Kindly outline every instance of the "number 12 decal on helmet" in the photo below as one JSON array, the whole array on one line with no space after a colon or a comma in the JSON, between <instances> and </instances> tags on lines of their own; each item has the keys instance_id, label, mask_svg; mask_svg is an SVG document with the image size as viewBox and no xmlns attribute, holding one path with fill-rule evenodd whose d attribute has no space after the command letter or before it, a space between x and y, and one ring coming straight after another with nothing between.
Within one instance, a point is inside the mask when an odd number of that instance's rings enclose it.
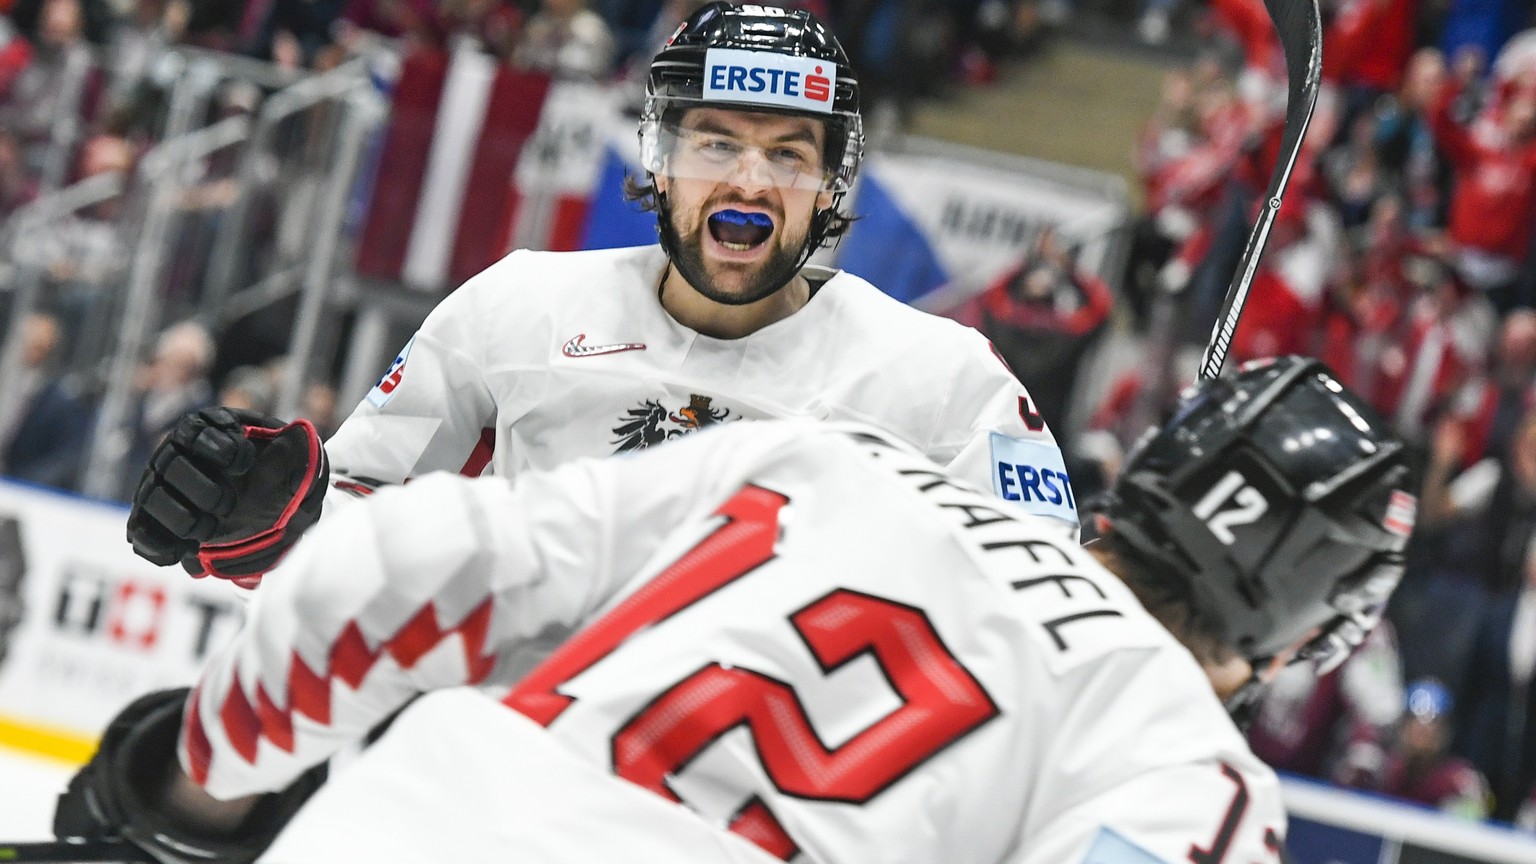
<instances>
[{"instance_id":1,"label":"number 12 decal on helmet","mask_svg":"<svg viewBox=\"0 0 1536 864\"><path fill-rule=\"evenodd\" d=\"M1270 508L1267 499L1236 470L1229 472L1194 505L1191 512L1204 521L1210 529L1224 544L1231 545L1236 539L1231 530L1232 526L1251 524L1259 519Z\"/></svg>"}]
</instances>

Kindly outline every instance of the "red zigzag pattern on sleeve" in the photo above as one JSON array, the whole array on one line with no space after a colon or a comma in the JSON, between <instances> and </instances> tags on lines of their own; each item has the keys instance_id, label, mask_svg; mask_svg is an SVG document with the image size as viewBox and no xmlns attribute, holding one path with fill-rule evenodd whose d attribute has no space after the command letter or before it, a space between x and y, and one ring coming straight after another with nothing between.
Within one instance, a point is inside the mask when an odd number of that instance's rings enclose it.
<instances>
[{"instance_id":1,"label":"red zigzag pattern on sleeve","mask_svg":"<svg viewBox=\"0 0 1536 864\"><path fill-rule=\"evenodd\" d=\"M331 683L337 679L356 691L381 654L387 652L401 668L408 669L445 639L456 634L461 637L468 674L465 683L479 683L490 673L496 658L484 653L493 602L489 597L451 628L441 628L434 603L428 602L407 623L376 648L371 648L356 621L348 621L332 645L325 674L314 673L296 651L292 653L288 679L287 709L278 706L258 681L254 707L239 684L238 670L234 670L233 682L217 716L233 749L248 763L254 764L261 736L285 752L294 752L293 713L298 713L322 725L331 723ZM194 691L185 717L183 735L194 782L204 785L212 762L212 747L201 717L199 689Z\"/></svg>"}]
</instances>

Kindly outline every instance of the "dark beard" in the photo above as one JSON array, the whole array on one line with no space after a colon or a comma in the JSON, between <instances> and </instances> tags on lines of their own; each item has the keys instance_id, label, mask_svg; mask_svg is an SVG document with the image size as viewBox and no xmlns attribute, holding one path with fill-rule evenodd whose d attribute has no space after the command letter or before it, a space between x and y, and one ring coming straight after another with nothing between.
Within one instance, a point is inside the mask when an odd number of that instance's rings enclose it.
<instances>
[{"instance_id":1,"label":"dark beard","mask_svg":"<svg viewBox=\"0 0 1536 864\"><path fill-rule=\"evenodd\" d=\"M672 263L679 273L697 292L710 300L724 305L739 306L749 305L764 299L786 286L799 271L800 255L798 251L792 252L781 246L775 248L743 292L736 294L719 291L711 282L702 253L702 242L699 232L691 232L685 237L673 225L673 232L677 234L676 251ZM701 230L709 231L707 224Z\"/></svg>"}]
</instances>

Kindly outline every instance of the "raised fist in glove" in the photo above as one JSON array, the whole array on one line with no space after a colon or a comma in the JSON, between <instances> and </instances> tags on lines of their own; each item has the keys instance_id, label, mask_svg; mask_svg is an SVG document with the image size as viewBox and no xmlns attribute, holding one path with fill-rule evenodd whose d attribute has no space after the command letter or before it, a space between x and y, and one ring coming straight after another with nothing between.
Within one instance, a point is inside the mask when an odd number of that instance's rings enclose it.
<instances>
[{"instance_id":1,"label":"raised fist in glove","mask_svg":"<svg viewBox=\"0 0 1536 864\"><path fill-rule=\"evenodd\" d=\"M213 575L253 588L320 514L328 473L326 458L315 427L306 419L288 423L244 410L215 407L182 416L154 452L134 496L126 536L138 555L162 567L180 561L193 576Z\"/></svg>"}]
</instances>

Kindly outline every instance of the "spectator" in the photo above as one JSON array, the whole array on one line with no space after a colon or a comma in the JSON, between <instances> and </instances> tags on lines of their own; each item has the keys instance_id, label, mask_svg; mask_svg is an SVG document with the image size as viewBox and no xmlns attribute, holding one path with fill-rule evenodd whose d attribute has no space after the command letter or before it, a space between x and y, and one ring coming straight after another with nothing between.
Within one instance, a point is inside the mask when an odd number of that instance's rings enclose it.
<instances>
[{"instance_id":1,"label":"spectator","mask_svg":"<svg viewBox=\"0 0 1536 864\"><path fill-rule=\"evenodd\" d=\"M61 185L65 179L59 162L55 161L75 144L75 126L92 118L101 83L94 50L86 39L84 14L80 0L45 0L41 10L31 63L18 76L9 99L0 111L0 117L23 137L29 173L41 178L45 187Z\"/></svg>"},{"instance_id":2,"label":"spectator","mask_svg":"<svg viewBox=\"0 0 1536 864\"><path fill-rule=\"evenodd\" d=\"M16 81L30 64L34 53L31 43L18 32L11 19L0 17L0 105L9 100Z\"/></svg>"},{"instance_id":3,"label":"spectator","mask_svg":"<svg viewBox=\"0 0 1536 864\"><path fill-rule=\"evenodd\" d=\"M1344 229L1354 229L1366 223L1376 201L1391 192L1394 180L1382 165L1375 144L1378 120L1372 113L1361 113L1352 120L1347 141L1324 156L1323 173L1332 203L1339 213Z\"/></svg>"},{"instance_id":4,"label":"spectator","mask_svg":"<svg viewBox=\"0 0 1536 864\"><path fill-rule=\"evenodd\" d=\"M499 58L510 59L520 38L524 22L521 10L508 0L448 0L442 4L442 12L450 28L455 32L476 38L487 52Z\"/></svg>"},{"instance_id":5,"label":"spectator","mask_svg":"<svg viewBox=\"0 0 1536 864\"><path fill-rule=\"evenodd\" d=\"M1383 357L1387 352L1400 350L1412 289L1404 273L1403 260L1415 246L1406 224L1403 199L1397 194L1388 194L1374 201L1367 224L1352 233L1352 242L1344 248L1346 257L1331 282L1325 303L1321 332L1320 357L1352 387L1376 405L1382 404Z\"/></svg>"},{"instance_id":6,"label":"spectator","mask_svg":"<svg viewBox=\"0 0 1536 864\"><path fill-rule=\"evenodd\" d=\"M1536 77L1512 85L1487 126L1478 128L1478 135L1452 118L1452 107L1468 82L1458 82L1445 87L1432 110L1430 123L1437 143L1454 168L1455 182L1450 205L1448 235L1454 246L1456 271L1467 283L1487 295L1501 314L1516 305L1531 306L1532 298L1517 296L1519 268L1527 253L1532 230L1536 225Z\"/></svg>"},{"instance_id":7,"label":"spectator","mask_svg":"<svg viewBox=\"0 0 1536 864\"><path fill-rule=\"evenodd\" d=\"M1403 697L1402 672L1394 632L1384 623L1338 668L1320 677L1303 664L1282 669L1266 690L1255 710L1247 738L1256 755L1274 768L1350 785L1373 785L1380 782L1385 764L1384 740L1391 725L1397 720Z\"/></svg>"},{"instance_id":8,"label":"spectator","mask_svg":"<svg viewBox=\"0 0 1536 864\"><path fill-rule=\"evenodd\" d=\"M1536 531L1536 411L1527 408L1505 454L1486 457L1466 470L1456 473L1468 446L1466 425L1452 420L1440 423L1432 440L1423 489L1421 527L1442 535L1444 546L1437 558L1439 567L1455 572L1495 593L1518 587L1530 539Z\"/></svg>"},{"instance_id":9,"label":"spectator","mask_svg":"<svg viewBox=\"0 0 1536 864\"><path fill-rule=\"evenodd\" d=\"M92 359L104 349L112 324L103 304L111 300L132 256L117 222L122 205L121 196L114 196L81 211L71 212L35 227L15 245L14 264L41 274L52 305L62 318L63 330L69 338L66 348L72 367L75 360ZM127 173L133 165L132 146L121 136L98 134L83 146L78 172L83 179L113 172Z\"/></svg>"},{"instance_id":10,"label":"spectator","mask_svg":"<svg viewBox=\"0 0 1536 864\"><path fill-rule=\"evenodd\" d=\"M1065 428L1079 367L1108 318L1113 300L1108 286L1095 275L1077 266L1053 229L1047 229L1039 235L1034 248L1019 266L1006 273L981 295L954 313L953 317L985 334L1018 378L1035 383L1031 390L1036 410L1053 428Z\"/></svg>"},{"instance_id":11,"label":"spectator","mask_svg":"<svg viewBox=\"0 0 1536 864\"><path fill-rule=\"evenodd\" d=\"M1417 0L1342 0L1335 8L1324 37L1323 79L1335 83L1344 90L1346 125L1369 108L1379 97L1397 89L1414 46L1413 25Z\"/></svg>"},{"instance_id":12,"label":"spectator","mask_svg":"<svg viewBox=\"0 0 1536 864\"><path fill-rule=\"evenodd\" d=\"M404 39L417 45L441 45L445 37L442 19L433 0L350 0L336 26L336 40L348 51L356 54L362 42L370 38ZM408 48L402 51L402 56L411 54Z\"/></svg>"},{"instance_id":13,"label":"spectator","mask_svg":"<svg viewBox=\"0 0 1536 864\"><path fill-rule=\"evenodd\" d=\"M265 415L272 415L276 408L276 389L269 370L252 366L240 366L231 371L227 376L215 399L217 405L245 410Z\"/></svg>"},{"instance_id":14,"label":"spectator","mask_svg":"<svg viewBox=\"0 0 1536 864\"><path fill-rule=\"evenodd\" d=\"M1437 148L1427 117L1444 85L1447 68L1443 56L1435 49L1422 49L1413 55L1400 88L1395 95L1378 100L1375 145L1381 166L1397 179L1405 199L1409 224L1417 230L1443 225L1446 219L1451 179L1450 167Z\"/></svg>"},{"instance_id":15,"label":"spectator","mask_svg":"<svg viewBox=\"0 0 1536 864\"><path fill-rule=\"evenodd\" d=\"M159 334L152 360L140 369L136 384L140 394L132 416L126 457L123 463L125 473L120 482L120 496L125 500L131 497L150 453L180 416L210 405L213 394L207 375L214 357L215 346L207 328L189 319L172 325Z\"/></svg>"},{"instance_id":16,"label":"spectator","mask_svg":"<svg viewBox=\"0 0 1536 864\"><path fill-rule=\"evenodd\" d=\"M110 66L112 74L109 96L114 106L125 106L146 95L139 92L155 61L162 58L166 49L182 39L190 10L186 4L177 0L135 0L129 13L120 19L113 31L109 45Z\"/></svg>"},{"instance_id":17,"label":"spectator","mask_svg":"<svg viewBox=\"0 0 1536 864\"><path fill-rule=\"evenodd\" d=\"M34 200L39 192L35 178L28 174L24 161L22 144L17 135L9 129L0 128L0 219L8 216L18 208Z\"/></svg>"},{"instance_id":18,"label":"spectator","mask_svg":"<svg viewBox=\"0 0 1536 864\"><path fill-rule=\"evenodd\" d=\"M301 401L300 416L311 421L315 425L321 439L326 441L336 430L341 423L337 415L337 394L335 388L329 384L321 382L313 382L306 387Z\"/></svg>"},{"instance_id":19,"label":"spectator","mask_svg":"<svg viewBox=\"0 0 1536 864\"><path fill-rule=\"evenodd\" d=\"M78 382L58 376L54 369L61 337L59 318L48 313L32 313L26 321L23 330L22 368L20 380L12 383L19 388L20 396L12 416L0 418L0 472L9 477L63 489L76 488L88 445L93 414L88 399L79 392Z\"/></svg>"},{"instance_id":20,"label":"spectator","mask_svg":"<svg viewBox=\"0 0 1536 864\"><path fill-rule=\"evenodd\" d=\"M1231 356L1237 361L1284 354L1311 354L1316 351L1315 342L1321 323L1325 288L1330 278L1342 239L1335 212L1319 202L1310 202L1298 191L1287 197L1272 227L1268 249L1258 263L1250 290L1249 303L1232 339Z\"/></svg>"},{"instance_id":21,"label":"spectator","mask_svg":"<svg viewBox=\"0 0 1536 864\"><path fill-rule=\"evenodd\" d=\"M1423 442L1428 438L1429 425L1448 408L1451 398L1483 365L1495 332L1497 317L1489 301L1472 289L1436 254L1410 256L1403 264L1405 276L1417 296L1411 301L1403 332L1380 352L1376 406L1393 417L1397 428L1410 441Z\"/></svg>"},{"instance_id":22,"label":"spectator","mask_svg":"<svg viewBox=\"0 0 1536 864\"><path fill-rule=\"evenodd\" d=\"M1528 719L1536 716L1536 689L1531 686L1533 669L1536 665L1536 543L1529 543L1523 564L1522 585L1497 597L1485 611L1478 625L1469 665L1460 690L1462 708L1458 711L1453 751L1468 760L1487 777L1494 796L1493 818L1508 820L1514 816L1528 790L1536 783L1536 723Z\"/></svg>"},{"instance_id":23,"label":"spectator","mask_svg":"<svg viewBox=\"0 0 1536 864\"><path fill-rule=\"evenodd\" d=\"M588 8L586 0L543 0L540 10L529 19L514 55L514 61L523 67L544 71L561 78L604 80L612 73L614 60L614 39L602 18Z\"/></svg>"},{"instance_id":24,"label":"spectator","mask_svg":"<svg viewBox=\"0 0 1536 864\"><path fill-rule=\"evenodd\" d=\"M1460 818L1474 820L1486 818L1489 808L1489 793L1486 780L1470 763L1447 753L1450 737L1450 723L1454 704L1450 691L1436 679L1421 679L1411 684L1406 695L1404 713L1399 723L1392 751L1388 757L1384 779L1379 789L1383 794L1425 805Z\"/></svg>"},{"instance_id":25,"label":"spectator","mask_svg":"<svg viewBox=\"0 0 1536 864\"><path fill-rule=\"evenodd\" d=\"M265 59L284 60L299 68L312 67L321 51L330 45L335 24L343 12L344 0L250 0L239 27L241 47L252 56Z\"/></svg>"},{"instance_id":26,"label":"spectator","mask_svg":"<svg viewBox=\"0 0 1536 864\"><path fill-rule=\"evenodd\" d=\"M1523 415L1532 404L1532 386L1536 381L1536 310L1516 309L1507 315L1501 323L1491 369L1469 382L1458 395L1454 421L1466 425L1466 445L1460 468L1467 468L1490 454L1504 453Z\"/></svg>"}]
</instances>

